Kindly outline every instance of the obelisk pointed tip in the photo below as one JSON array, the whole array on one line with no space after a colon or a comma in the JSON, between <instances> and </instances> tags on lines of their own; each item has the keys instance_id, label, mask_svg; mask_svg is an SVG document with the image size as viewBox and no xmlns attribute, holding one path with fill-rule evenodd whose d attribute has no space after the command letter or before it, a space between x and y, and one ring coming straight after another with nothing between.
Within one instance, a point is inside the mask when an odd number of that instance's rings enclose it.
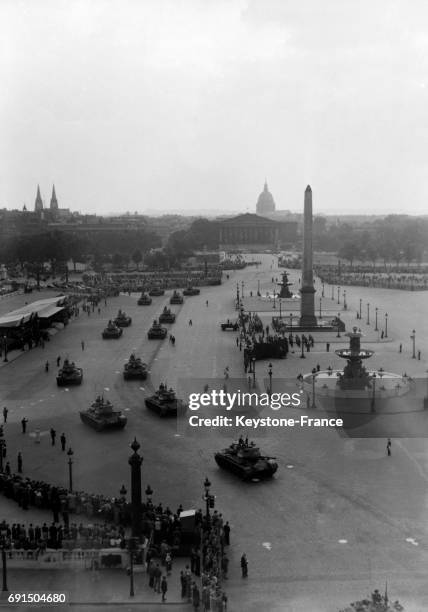
<instances>
[{"instance_id":1,"label":"obelisk pointed tip","mask_svg":"<svg viewBox=\"0 0 428 612\"><path fill-rule=\"evenodd\" d=\"M310 185L307 185L305 192L306 190L306 192L310 192L312 191Z\"/></svg>"}]
</instances>

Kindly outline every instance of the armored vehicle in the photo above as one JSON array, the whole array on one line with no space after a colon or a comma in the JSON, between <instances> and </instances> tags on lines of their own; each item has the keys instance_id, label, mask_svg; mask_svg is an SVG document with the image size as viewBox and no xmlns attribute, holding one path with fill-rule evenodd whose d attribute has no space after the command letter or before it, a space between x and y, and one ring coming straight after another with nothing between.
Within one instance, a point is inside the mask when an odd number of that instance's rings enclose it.
<instances>
[{"instance_id":1,"label":"armored vehicle","mask_svg":"<svg viewBox=\"0 0 428 612\"><path fill-rule=\"evenodd\" d=\"M124 369L123 376L125 380L135 379L139 379L144 380L147 378L147 364L143 363L141 359L136 357L132 353L127 363L125 363Z\"/></svg>"},{"instance_id":2,"label":"armored vehicle","mask_svg":"<svg viewBox=\"0 0 428 612\"><path fill-rule=\"evenodd\" d=\"M58 372L56 380L57 380L57 386L80 385L83 378L83 372L82 368L76 367L74 362L71 362L67 359L65 359L62 368Z\"/></svg>"},{"instance_id":3,"label":"armored vehicle","mask_svg":"<svg viewBox=\"0 0 428 612\"><path fill-rule=\"evenodd\" d=\"M137 303L139 305L149 305L152 303L152 299L144 292L143 291Z\"/></svg>"},{"instance_id":4,"label":"armored vehicle","mask_svg":"<svg viewBox=\"0 0 428 612\"><path fill-rule=\"evenodd\" d=\"M234 473L239 476L244 480L257 480L269 478L277 471L278 465L273 457L263 456L254 442L249 442L241 437L238 442L234 442L227 448L215 454L215 462L222 468Z\"/></svg>"},{"instance_id":5,"label":"armored vehicle","mask_svg":"<svg viewBox=\"0 0 428 612\"><path fill-rule=\"evenodd\" d=\"M159 287L154 287L149 291L149 295L152 296L163 296L165 292L164 289L163 289Z\"/></svg>"},{"instance_id":6,"label":"armored vehicle","mask_svg":"<svg viewBox=\"0 0 428 612\"><path fill-rule=\"evenodd\" d=\"M169 310L165 305L163 312L160 314L159 319L159 323L174 323L176 318L176 315Z\"/></svg>"},{"instance_id":7,"label":"armored vehicle","mask_svg":"<svg viewBox=\"0 0 428 612\"><path fill-rule=\"evenodd\" d=\"M130 326L132 322L132 318L131 317L126 315L126 313L119 309L118 313L115 319L114 320L114 324L119 327L126 327Z\"/></svg>"},{"instance_id":8,"label":"armored vehicle","mask_svg":"<svg viewBox=\"0 0 428 612\"><path fill-rule=\"evenodd\" d=\"M113 405L102 397L98 396L95 401L87 411L80 411L80 415L82 422L88 425L97 431L120 429L124 428L127 422L127 418L119 411L113 410Z\"/></svg>"},{"instance_id":9,"label":"armored vehicle","mask_svg":"<svg viewBox=\"0 0 428 612\"><path fill-rule=\"evenodd\" d=\"M200 289L196 288L193 287L189 285L184 291L183 289L183 295L188 296L200 295Z\"/></svg>"},{"instance_id":10,"label":"armored vehicle","mask_svg":"<svg viewBox=\"0 0 428 612\"><path fill-rule=\"evenodd\" d=\"M161 383L158 390L152 396L145 399L146 407L154 411L162 417L171 416L177 416L177 414L183 413L186 409L184 402L176 397L175 391L171 388L168 390L166 384Z\"/></svg>"},{"instance_id":11,"label":"armored vehicle","mask_svg":"<svg viewBox=\"0 0 428 612\"><path fill-rule=\"evenodd\" d=\"M236 331L239 329L239 325L237 322L233 322L228 320L227 321L226 323L221 323L221 328L224 332L225 331L229 330Z\"/></svg>"},{"instance_id":12,"label":"armored vehicle","mask_svg":"<svg viewBox=\"0 0 428 612\"><path fill-rule=\"evenodd\" d=\"M148 339L164 339L167 335L167 329L163 327L155 320L154 319L152 327L149 329L148 334Z\"/></svg>"},{"instance_id":13,"label":"armored vehicle","mask_svg":"<svg viewBox=\"0 0 428 612\"><path fill-rule=\"evenodd\" d=\"M178 292L175 289L170 299L170 304L183 304L184 300L183 296Z\"/></svg>"},{"instance_id":14,"label":"armored vehicle","mask_svg":"<svg viewBox=\"0 0 428 612\"><path fill-rule=\"evenodd\" d=\"M112 339L112 338L116 339L121 337L123 333L123 332L122 328L115 325L110 319L107 326L102 333L103 340L104 339Z\"/></svg>"}]
</instances>

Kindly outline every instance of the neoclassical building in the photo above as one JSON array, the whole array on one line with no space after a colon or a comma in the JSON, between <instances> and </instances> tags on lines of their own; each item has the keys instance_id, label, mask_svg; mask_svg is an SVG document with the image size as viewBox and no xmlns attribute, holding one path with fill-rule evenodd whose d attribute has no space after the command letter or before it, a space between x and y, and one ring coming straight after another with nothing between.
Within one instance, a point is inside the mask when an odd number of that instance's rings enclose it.
<instances>
[{"instance_id":1,"label":"neoclassical building","mask_svg":"<svg viewBox=\"0 0 428 612\"><path fill-rule=\"evenodd\" d=\"M292 244L296 241L297 227L297 222L279 222L251 213L246 213L233 218L227 219L219 223L219 246L220 250L267 250L278 249L286 245Z\"/></svg>"},{"instance_id":2,"label":"neoclassical building","mask_svg":"<svg viewBox=\"0 0 428 612\"><path fill-rule=\"evenodd\" d=\"M265 181L263 190L260 194L258 198L256 206L256 210L257 214L262 215L267 215L275 213L276 207L275 202L272 195L268 189L267 181Z\"/></svg>"}]
</instances>

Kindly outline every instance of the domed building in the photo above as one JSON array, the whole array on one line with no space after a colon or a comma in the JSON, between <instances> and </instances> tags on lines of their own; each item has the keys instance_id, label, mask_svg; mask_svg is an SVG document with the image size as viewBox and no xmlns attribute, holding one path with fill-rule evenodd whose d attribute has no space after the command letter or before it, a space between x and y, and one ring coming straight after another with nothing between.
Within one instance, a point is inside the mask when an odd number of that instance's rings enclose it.
<instances>
[{"instance_id":1,"label":"domed building","mask_svg":"<svg viewBox=\"0 0 428 612\"><path fill-rule=\"evenodd\" d=\"M265 181L264 188L258 198L256 206L256 210L257 214L262 215L270 214L275 212L275 202L272 195L268 189L267 181Z\"/></svg>"}]
</instances>

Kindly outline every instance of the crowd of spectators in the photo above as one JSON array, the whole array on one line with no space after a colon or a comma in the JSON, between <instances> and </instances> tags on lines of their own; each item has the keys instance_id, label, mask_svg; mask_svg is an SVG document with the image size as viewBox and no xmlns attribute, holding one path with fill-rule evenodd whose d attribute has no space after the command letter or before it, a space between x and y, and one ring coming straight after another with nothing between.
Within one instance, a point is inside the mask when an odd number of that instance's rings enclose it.
<instances>
[{"instance_id":1,"label":"crowd of spectators","mask_svg":"<svg viewBox=\"0 0 428 612\"><path fill-rule=\"evenodd\" d=\"M316 274L323 283L342 286L349 285L377 288L398 289L412 291L417 291L428 290L428 272L386 272L363 271L358 269L350 270L338 270L337 266L328 267L325 266L316 268Z\"/></svg>"}]
</instances>

